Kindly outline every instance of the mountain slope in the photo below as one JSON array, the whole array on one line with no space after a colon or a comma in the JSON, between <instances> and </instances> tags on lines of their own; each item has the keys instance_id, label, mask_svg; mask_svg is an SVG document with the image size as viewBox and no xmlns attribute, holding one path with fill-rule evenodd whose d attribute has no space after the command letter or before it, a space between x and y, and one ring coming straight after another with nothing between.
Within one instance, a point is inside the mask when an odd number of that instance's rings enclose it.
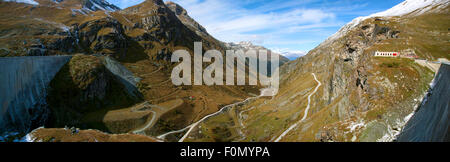
<instances>
[{"instance_id":1,"label":"mountain slope","mask_svg":"<svg viewBox=\"0 0 450 162\"><path fill-rule=\"evenodd\" d=\"M170 1L169 1L165 3L168 7L168 8L172 10L181 21L184 24L204 39L213 41L220 42L210 35L205 28L188 15L188 12L181 6L180 5ZM268 50L269 52L269 58L271 53L275 53L262 46L258 46L254 45L250 42L231 43L227 43L221 42L221 45L225 47L226 49L235 50L240 50L247 51L251 49L256 50ZM279 54L276 55L280 55L280 65L281 65L289 61L287 58Z\"/></svg>"},{"instance_id":2,"label":"mountain slope","mask_svg":"<svg viewBox=\"0 0 450 162\"><path fill-rule=\"evenodd\" d=\"M397 7L382 13L383 17L375 16L359 18L344 26L341 30L304 56L281 67L281 83L278 95L270 99L261 98L244 105L237 107L199 124L198 131L194 131L186 141L274 141L290 127L294 126L292 130L281 137L280 141L392 141L403 127L423 97L428 88L434 74L431 70L416 63L413 59L403 58L381 58L373 57L374 51L391 51L408 52L429 60L435 60L442 57L449 59L449 37L448 33L449 7L448 1L424 1L408 0L399 5L418 6L403 12L395 11L404 7ZM317 77L321 84L317 92L313 93L317 83L311 73ZM304 121L299 122L307 110L308 115ZM307 98L312 94L310 106Z\"/></svg>"},{"instance_id":3,"label":"mountain slope","mask_svg":"<svg viewBox=\"0 0 450 162\"><path fill-rule=\"evenodd\" d=\"M447 99L450 98L450 84L448 84L450 81L450 64L442 64L439 72L433 82L427 97L420 106L415 114L411 118L399 136L398 135L397 141L402 142L450 142L449 120L450 100Z\"/></svg>"},{"instance_id":4,"label":"mountain slope","mask_svg":"<svg viewBox=\"0 0 450 162\"><path fill-rule=\"evenodd\" d=\"M75 116L77 122L74 126L89 129L99 129L103 131L118 133L125 133L116 130L132 130L145 125L154 125L154 127L146 129L142 132L148 135L156 136L166 132L182 128L216 111L222 106L242 100L254 94L259 94L258 87L252 86L174 86L171 82L170 74L172 69L175 65L170 62L172 52L179 49L184 49L193 54L194 42L203 42L203 50L217 49L224 53L225 49L222 43L210 36L206 37L197 34L195 30L183 24L179 18L160 0L148 0L138 5L112 12L115 7L109 6L106 1L96 0L85 1L81 0L68 1L36 0L39 4L35 5L11 2L0 2L0 18L5 21L0 22L0 57L27 56L72 55L78 54L91 55L101 58L107 56L118 61L136 77L137 87L142 94L143 103L131 103L138 105L152 105L143 109L157 112L156 124L147 123L146 119L152 119L152 114L135 113L133 107L127 107L116 104L109 107L93 106L95 111L82 111L82 115ZM55 99L57 104L66 103L64 98L50 95L49 98ZM63 79L57 79L53 85L64 85ZM54 124L50 123L45 127L60 127L63 123ZM181 106L174 106L169 103L182 100ZM124 116L117 116L115 112L129 112ZM67 107L60 107L59 112L71 112L71 110L61 110ZM165 107L168 111L159 111L161 107ZM125 129L123 125L128 125Z\"/></svg>"},{"instance_id":5,"label":"mountain slope","mask_svg":"<svg viewBox=\"0 0 450 162\"><path fill-rule=\"evenodd\" d=\"M280 66L290 61L289 60L289 59L280 54L270 50L262 46L254 45L250 42L240 42L238 43L225 43L225 45L228 49L237 50L242 50L245 52L249 50L257 50L255 51L263 50L267 50L268 52L268 57L270 58L272 53L273 54L279 55L279 64Z\"/></svg>"},{"instance_id":6,"label":"mountain slope","mask_svg":"<svg viewBox=\"0 0 450 162\"><path fill-rule=\"evenodd\" d=\"M196 31L197 34L204 36L209 36L209 35L205 28L189 16L187 11L181 6L173 2L169 1L165 3L167 5L169 9L171 9L184 24L193 30Z\"/></svg>"}]
</instances>

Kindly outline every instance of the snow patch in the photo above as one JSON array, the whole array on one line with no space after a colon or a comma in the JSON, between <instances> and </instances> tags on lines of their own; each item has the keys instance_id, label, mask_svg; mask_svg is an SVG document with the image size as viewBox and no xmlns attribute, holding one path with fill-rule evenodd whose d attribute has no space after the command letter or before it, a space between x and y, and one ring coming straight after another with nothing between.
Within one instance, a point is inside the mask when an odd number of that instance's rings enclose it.
<instances>
[{"instance_id":1,"label":"snow patch","mask_svg":"<svg viewBox=\"0 0 450 162\"><path fill-rule=\"evenodd\" d=\"M31 134L32 133L28 134L24 137L23 141L26 142L33 142L37 139Z\"/></svg>"},{"instance_id":2,"label":"snow patch","mask_svg":"<svg viewBox=\"0 0 450 162\"><path fill-rule=\"evenodd\" d=\"M2 0L8 2L9 2L24 3L34 5L39 5L39 3L33 0Z\"/></svg>"},{"instance_id":3,"label":"snow patch","mask_svg":"<svg viewBox=\"0 0 450 162\"><path fill-rule=\"evenodd\" d=\"M438 8L442 8L449 5L450 2L447 0L405 0L405 1L385 11L377 13L367 16L358 17L354 19L349 23L342 27L338 32L334 34L325 41L326 42L330 42L343 36L349 31L353 28L358 25L363 21L369 18L378 17L386 17L401 16L412 13L416 15L419 15L424 13L432 9L434 8L432 7L438 6Z\"/></svg>"},{"instance_id":4,"label":"snow patch","mask_svg":"<svg viewBox=\"0 0 450 162\"><path fill-rule=\"evenodd\" d=\"M347 128L349 129L349 132L353 132L357 129L360 129L365 127L366 125L364 121L362 120L361 120L357 122L351 122Z\"/></svg>"}]
</instances>

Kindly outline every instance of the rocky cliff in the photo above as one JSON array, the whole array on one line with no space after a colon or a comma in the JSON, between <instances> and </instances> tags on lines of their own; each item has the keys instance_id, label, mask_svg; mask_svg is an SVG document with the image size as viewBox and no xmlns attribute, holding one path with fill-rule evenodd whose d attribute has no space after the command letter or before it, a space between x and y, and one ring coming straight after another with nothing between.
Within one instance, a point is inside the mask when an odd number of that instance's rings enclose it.
<instances>
[{"instance_id":1,"label":"rocky cliff","mask_svg":"<svg viewBox=\"0 0 450 162\"><path fill-rule=\"evenodd\" d=\"M175 14L183 23L184 24L193 30L199 35L205 36L209 36L209 35L206 29L192 18L189 16L187 11L181 6L173 2L169 1L170 2L166 2L167 7L172 11L175 13Z\"/></svg>"},{"instance_id":2,"label":"rocky cliff","mask_svg":"<svg viewBox=\"0 0 450 162\"><path fill-rule=\"evenodd\" d=\"M203 50L216 49L224 53L225 49L224 44L211 36L199 33L189 25L183 23L183 17L170 9L162 0L147 0L140 4L121 10L101 0L78 0L74 1L64 0L36 0L37 4L31 4L0 1L0 16L4 21L0 22L0 57L70 55L83 54L76 57L81 60L71 60L56 77L52 82L49 100L52 110L50 121L47 126L56 127L68 125L105 130L118 130L104 125L103 117L109 112L118 109L127 109L136 102L135 97L140 101L156 105L181 99L187 104L157 115L154 128L147 128L155 131L146 131L156 135L186 126L203 117L218 110L221 106L245 99L252 94L258 93L258 87L243 86L239 87L217 86L173 86L170 79L170 71L174 65L170 61L172 52L179 49L184 49L193 54L194 42L203 42ZM143 112L132 112L125 122L139 121L136 127L140 127L153 117L150 109ZM110 119L119 127L123 126L122 118L115 116ZM132 94L131 99L126 94ZM128 130L136 128L130 126Z\"/></svg>"},{"instance_id":3,"label":"rocky cliff","mask_svg":"<svg viewBox=\"0 0 450 162\"><path fill-rule=\"evenodd\" d=\"M94 56L80 55L74 55L72 59L63 67L49 84L47 100L50 114L44 126L55 128L60 128L66 126L77 126L83 128L96 128L105 131L110 131L102 125L102 117L104 111L127 107L139 102L140 100L134 92L127 90L127 82L123 82L121 77L118 77L108 70L100 58ZM84 120L88 114L97 112L99 120Z\"/></svg>"},{"instance_id":4,"label":"rocky cliff","mask_svg":"<svg viewBox=\"0 0 450 162\"><path fill-rule=\"evenodd\" d=\"M122 67L115 65L109 57L108 61L102 61L99 57L83 55L75 55L73 56L44 56L0 58L0 65L3 69L0 74L4 79L4 83L0 87L2 91L1 96L2 109L0 117L0 135L8 134L12 132L23 133L27 133L33 129L44 125L48 127L63 127L67 125L85 128L95 128L110 131L106 128L100 126L103 120L83 120L86 114L131 106L141 100L137 87L130 82L126 81L129 77L134 77L131 74L125 75L126 70ZM97 113L98 119L102 119L102 113ZM113 69L115 73L112 73L109 69ZM110 68L108 69L105 64Z\"/></svg>"},{"instance_id":5,"label":"rocky cliff","mask_svg":"<svg viewBox=\"0 0 450 162\"><path fill-rule=\"evenodd\" d=\"M385 12L374 14L370 16L357 18L310 52L305 56L281 66L281 83L278 95L270 99L261 98L243 106L236 106L228 112L209 119L200 124L186 141L392 141L404 126L413 112L420 103L434 75L431 70L418 64L414 60L405 58L380 58L372 56L375 51L394 51L413 50L420 57L432 60L442 57L447 58L449 47L443 44L448 37L447 25L449 5L448 1L422 1L408 0Z\"/></svg>"}]
</instances>

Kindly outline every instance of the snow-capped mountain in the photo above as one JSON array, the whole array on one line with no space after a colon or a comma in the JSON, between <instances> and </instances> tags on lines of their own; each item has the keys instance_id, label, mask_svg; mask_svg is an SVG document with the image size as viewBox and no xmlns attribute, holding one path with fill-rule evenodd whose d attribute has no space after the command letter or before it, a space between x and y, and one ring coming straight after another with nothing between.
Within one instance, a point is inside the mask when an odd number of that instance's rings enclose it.
<instances>
[{"instance_id":1,"label":"snow-capped mountain","mask_svg":"<svg viewBox=\"0 0 450 162\"><path fill-rule=\"evenodd\" d=\"M120 8L112 4L111 4L105 0L88 0L84 2L83 7L89 9L93 11L102 10L109 11L113 11L120 10ZM61 1L63 0L58 0Z\"/></svg>"},{"instance_id":2,"label":"snow-capped mountain","mask_svg":"<svg viewBox=\"0 0 450 162\"><path fill-rule=\"evenodd\" d=\"M254 45L252 42L248 41L242 41L238 43L231 42L226 44L227 47L233 49L239 49L248 50L252 49L256 50L263 49L267 49L261 46Z\"/></svg>"},{"instance_id":3,"label":"snow-capped mountain","mask_svg":"<svg viewBox=\"0 0 450 162\"><path fill-rule=\"evenodd\" d=\"M197 34L205 36L209 36L208 32L207 32L206 28L205 28L197 22L191 17L189 15L187 11L183 7L176 3L169 1L168 1L165 3L168 8L172 10L175 14L182 22L184 24L189 27L190 27L195 30Z\"/></svg>"},{"instance_id":4,"label":"snow-capped mountain","mask_svg":"<svg viewBox=\"0 0 450 162\"><path fill-rule=\"evenodd\" d=\"M39 5L39 3L33 0L4 0L2 1L11 2L24 3L34 5Z\"/></svg>"},{"instance_id":5,"label":"snow-capped mountain","mask_svg":"<svg viewBox=\"0 0 450 162\"><path fill-rule=\"evenodd\" d=\"M422 66L407 58L379 58L372 55L377 51L414 50L418 57L430 60L434 58L448 58L448 14L449 9L448 0L407 0L386 11L355 19L326 41L310 51L308 55L287 63L280 68L280 87L278 95L266 100L251 101L239 109L245 111L229 112L246 115L235 117L236 121L241 119L241 136L234 139L227 137L222 140L239 141L281 141L285 142L300 141L337 141L341 142L348 141L359 142L392 141L417 109L434 75L427 67ZM413 135L407 135L407 141L418 136L422 136L424 127L436 129L428 124L423 124L422 127L413 128ZM210 128L223 126L210 122L206 122L201 126ZM210 134L204 133L193 138L198 141ZM220 121L224 116L218 118L210 117L209 121ZM428 113L437 117L433 119L442 119L438 113ZM228 130L233 130L237 125L230 125ZM446 103L439 103L445 111ZM434 131L423 136L434 135ZM427 111L435 111L427 107ZM442 92L432 92L434 93L445 94ZM443 124L442 129L448 126Z\"/></svg>"},{"instance_id":6,"label":"snow-capped mountain","mask_svg":"<svg viewBox=\"0 0 450 162\"><path fill-rule=\"evenodd\" d=\"M432 10L434 7L434 10L439 9L441 9L450 3L450 1L446 0L405 0L405 1L385 11L373 14L368 17L383 17L402 16L408 14L412 14L417 15Z\"/></svg>"},{"instance_id":7,"label":"snow-capped mountain","mask_svg":"<svg viewBox=\"0 0 450 162\"><path fill-rule=\"evenodd\" d=\"M78 10L77 6L78 8L81 4L81 10L85 12L100 11L98 10L111 11L109 12L120 10L120 8L110 3L105 0L3 0L1 1L9 2L24 3L32 5L36 5L57 6L70 6L75 9Z\"/></svg>"},{"instance_id":8,"label":"snow-capped mountain","mask_svg":"<svg viewBox=\"0 0 450 162\"><path fill-rule=\"evenodd\" d=\"M276 53L278 53L283 56L291 60L298 59L296 58L302 57L308 53L305 51L295 50L279 49L274 49L273 51Z\"/></svg>"},{"instance_id":9,"label":"snow-capped mountain","mask_svg":"<svg viewBox=\"0 0 450 162\"><path fill-rule=\"evenodd\" d=\"M275 54L280 55L280 65L281 65L288 62L290 58L284 57L287 56L279 53L279 52L268 49L262 46L254 45L252 42L248 41L242 41L238 43L229 42L231 43L225 43L226 48L234 50L241 50L245 51L252 50L266 50L271 51L271 54Z\"/></svg>"},{"instance_id":10,"label":"snow-capped mountain","mask_svg":"<svg viewBox=\"0 0 450 162\"><path fill-rule=\"evenodd\" d=\"M405 0L405 1L385 11L380 12L367 16L358 17L354 19L349 23L344 26L336 33L327 39L324 43L328 43L334 40L343 36L350 30L359 24L363 21L369 18L378 17L386 17L403 16L408 14L412 16L427 12L438 12L444 9L450 4L450 1L446 0Z\"/></svg>"}]
</instances>

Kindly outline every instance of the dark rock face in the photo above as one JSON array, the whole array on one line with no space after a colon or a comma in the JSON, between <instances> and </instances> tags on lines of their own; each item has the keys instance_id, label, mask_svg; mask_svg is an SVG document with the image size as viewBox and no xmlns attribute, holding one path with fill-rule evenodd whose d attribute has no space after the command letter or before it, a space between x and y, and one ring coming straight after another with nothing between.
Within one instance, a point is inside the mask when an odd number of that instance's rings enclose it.
<instances>
[{"instance_id":1,"label":"dark rock face","mask_svg":"<svg viewBox=\"0 0 450 162\"><path fill-rule=\"evenodd\" d=\"M77 42L78 44L76 37L70 36L68 36L66 37L53 40L53 42L48 45L47 49L54 51L59 51L61 52L70 54L76 52L78 48L77 48L76 44L77 46Z\"/></svg>"},{"instance_id":2,"label":"dark rock face","mask_svg":"<svg viewBox=\"0 0 450 162\"><path fill-rule=\"evenodd\" d=\"M171 11L165 7L160 7L156 9L155 14L146 15L142 17L140 22L135 27L143 29L150 31L151 32L146 32L146 38L150 40L155 40L164 45L168 45L171 42L175 42L182 39L181 35L183 30L186 30L184 25L177 19Z\"/></svg>"},{"instance_id":3,"label":"dark rock face","mask_svg":"<svg viewBox=\"0 0 450 162\"><path fill-rule=\"evenodd\" d=\"M78 26L78 27L74 29L74 34L79 34L75 37L79 38L79 42L82 47L87 48L91 50L95 53L108 54L115 54L121 57L125 55L128 44L126 36L123 28L121 24L116 20L109 18L103 18L103 19L87 22Z\"/></svg>"},{"instance_id":4,"label":"dark rock face","mask_svg":"<svg viewBox=\"0 0 450 162\"><path fill-rule=\"evenodd\" d=\"M42 48L30 48L28 51L28 56L43 56L47 55L47 50Z\"/></svg>"},{"instance_id":5,"label":"dark rock face","mask_svg":"<svg viewBox=\"0 0 450 162\"><path fill-rule=\"evenodd\" d=\"M171 60L171 56L170 52L166 49L162 49L158 51L156 57L157 61L158 60L170 61Z\"/></svg>"},{"instance_id":6,"label":"dark rock face","mask_svg":"<svg viewBox=\"0 0 450 162\"><path fill-rule=\"evenodd\" d=\"M77 53L98 54L110 55L116 58L120 58L125 56L130 45L130 39L126 35L122 24L120 24L117 20L110 18L103 18L97 20L89 21L82 24L73 24L69 31L57 34L58 38L46 39L44 45L28 47L28 52L26 53L30 56L41 56L61 54L73 54Z\"/></svg>"},{"instance_id":7,"label":"dark rock face","mask_svg":"<svg viewBox=\"0 0 450 162\"><path fill-rule=\"evenodd\" d=\"M173 12L174 12L177 17L187 26L192 28L198 33L200 33L206 36L208 36L209 35L206 29L193 19L189 16L187 12L184 8L177 4L172 2L167 2L166 4L169 9Z\"/></svg>"},{"instance_id":8,"label":"dark rock face","mask_svg":"<svg viewBox=\"0 0 450 162\"><path fill-rule=\"evenodd\" d=\"M220 43L214 39L207 38L207 39L196 34L196 30L192 29L188 25L183 23L181 18L176 15L162 0L148 0L140 4L120 11L120 13L133 18L134 25L130 30L141 31L130 39L137 42L145 49L150 49L154 51L150 56L152 60L166 62L170 60L170 56L174 49L173 47L186 47L189 49L193 50L193 44L197 41L202 41L205 48L211 48L215 44L219 45ZM209 41L216 41L212 43Z\"/></svg>"},{"instance_id":9,"label":"dark rock face","mask_svg":"<svg viewBox=\"0 0 450 162\"><path fill-rule=\"evenodd\" d=\"M375 24L375 25L372 36L379 41L380 40L394 38L398 38L398 33L399 35L400 31L395 31L388 27L380 27L380 26Z\"/></svg>"},{"instance_id":10,"label":"dark rock face","mask_svg":"<svg viewBox=\"0 0 450 162\"><path fill-rule=\"evenodd\" d=\"M193 50L193 42L198 41L202 41L207 49L212 48L221 49L222 45L220 42L211 37L204 37L200 36L198 31L202 31L206 33L206 30L193 20L187 14L183 14L178 17L162 0L148 0L138 5L112 13L108 11L120 9L103 0L86 0L70 1L62 0L57 3L46 3L38 7L52 9L57 8L73 12L66 22L62 22L56 21L52 18L39 18L39 22L46 25L36 27L32 29L25 29L35 36L40 36L44 35L39 41L35 40L25 40L32 42L37 42L43 45L43 48L39 47L20 46L16 44L21 51L5 54L2 51L2 55L12 55L19 53L18 55L38 56L57 55L70 55L78 53L93 54L100 54L112 57L120 61L127 60L138 60L130 58L138 54L140 59L145 58L150 58L156 61L162 61L166 62L170 57L173 50L178 47L186 47ZM100 12L95 18L87 18L93 16L92 11L97 11L99 10L105 10L105 16L99 16ZM189 18L188 24L184 24L184 18ZM11 34L15 31L11 29ZM60 18L55 16L56 19Z\"/></svg>"},{"instance_id":11,"label":"dark rock face","mask_svg":"<svg viewBox=\"0 0 450 162\"><path fill-rule=\"evenodd\" d=\"M76 125L84 128L82 117L89 113L103 110L114 107L126 107L135 103L137 101L132 96L128 94L126 89L104 65L100 59L94 56L80 55L75 55L68 64L64 66L60 72L55 77L50 84L49 94L47 100L51 111L49 120L45 126L54 127L64 127L64 125Z\"/></svg>"},{"instance_id":12,"label":"dark rock face","mask_svg":"<svg viewBox=\"0 0 450 162\"><path fill-rule=\"evenodd\" d=\"M168 18L159 16L151 16L142 18L142 22L137 24L138 28L142 28L146 30L150 30L150 32L148 32L144 35L144 39L146 40L150 40L157 41L162 44L166 45L171 42L181 39L181 37L180 28L184 28L177 22ZM171 26L174 25L176 26Z\"/></svg>"},{"instance_id":13,"label":"dark rock face","mask_svg":"<svg viewBox=\"0 0 450 162\"><path fill-rule=\"evenodd\" d=\"M354 31L356 34L350 35L342 40L345 46L344 51L341 51L338 55L342 59L335 60L333 77L331 77L329 90L330 94L328 103L330 103L338 96L340 96L346 93L348 89L346 83L354 83L355 87L358 88L362 92L367 92L370 88L367 83L368 77L367 71L369 67L366 66L366 62L370 59L370 55L363 54L364 51L375 43L384 40L389 39L393 39L398 38L398 34L401 31L395 31L387 27L382 27L376 24L368 24L362 26ZM346 72L343 71L351 72L355 73L350 78L345 76ZM363 104L367 101L364 101L360 107L367 107Z\"/></svg>"}]
</instances>

